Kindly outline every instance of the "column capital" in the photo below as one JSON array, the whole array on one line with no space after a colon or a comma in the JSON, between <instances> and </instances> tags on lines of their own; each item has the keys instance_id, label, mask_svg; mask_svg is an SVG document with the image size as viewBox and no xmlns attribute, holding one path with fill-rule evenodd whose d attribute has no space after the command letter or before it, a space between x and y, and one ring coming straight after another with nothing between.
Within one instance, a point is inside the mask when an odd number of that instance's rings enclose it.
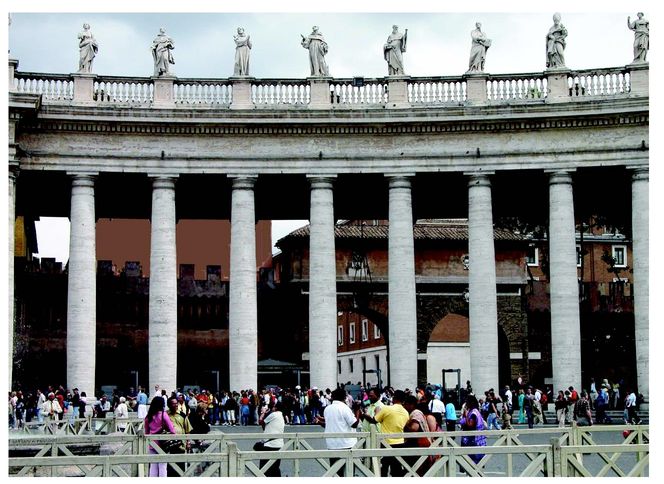
<instances>
[{"instance_id":1,"label":"column capital","mask_svg":"<svg viewBox=\"0 0 664 484\"><path fill-rule=\"evenodd\" d=\"M549 172L544 172L549 174L549 185L560 184L573 184L572 172L568 171L553 171Z\"/></svg>"},{"instance_id":2,"label":"column capital","mask_svg":"<svg viewBox=\"0 0 664 484\"><path fill-rule=\"evenodd\" d=\"M164 176L166 175L153 176L147 175L153 179L152 184L154 189L174 189L177 176Z\"/></svg>"},{"instance_id":3,"label":"column capital","mask_svg":"<svg viewBox=\"0 0 664 484\"><path fill-rule=\"evenodd\" d=\"M413 174L407 173L409 174L384 174L388 179L389 187L390 189L395 188L411 188L412 184L411 179L415 176L414 172Z\"/></svg>"},{"instance_id":4,"label":"column capital","mask_svg":"<svg viewBox=\"0 0 664 484\"><path fill-rule=\"evenodd\" d=\"M627 167L632 170L632 181L649 181L649 167L645 166L645 167L642 166L638 167Z\"/></svg>"},{"instance_id":5,"label":"column capital","mask_svg":"<svg viewBox=\"0 0 664 484\"><path fill-rule=\"evenodd\" d=\"M232 189L235 190L242 189L249 190L253 190L258 176L256 175L228 175L228 178L232 180Z\"/></svg>"},{"instance_id":6,"label":"column capital","mask_svg":"<svg viewBox=\"0 0 664 484\"><path fill-rule=\"evenodd\" d=\"M95 181L99 173L74 173L68 172L68 174L71 178L72 187L94 187Z\"/></svg>"},{"instance_id":7,"label":"column capital","mask_svg":"<svg viewBox=\"0 0 664 484\"><path fill-rule=\"evenodd\" d=\"M16 179L19 175L20 169L15 165L10 164L9 166L8 173L8 177L13 180L15 181Z\"/></svg>"},{"instance_id":8,"label":"column capital","mask_svg":"<svg viewBox=\"0 0 664 484\"><path fill-rule=\"evenodd\" d=\"M308 175L306 176L309 181L311 189L332 189L337 176L335 175Z\"/></svg>"},{"instance_id":9,"label":"column capital","mask_svg":"<svg viewBox=\"0 0 664 484\"><path fill-rule=\"evenodd\" d=\"M467 172L463 173L468 177L468 182L467 187L483 186L491 187L490 175L496 174L492 171L490 172Z\"/></svg>"}]
</instances>

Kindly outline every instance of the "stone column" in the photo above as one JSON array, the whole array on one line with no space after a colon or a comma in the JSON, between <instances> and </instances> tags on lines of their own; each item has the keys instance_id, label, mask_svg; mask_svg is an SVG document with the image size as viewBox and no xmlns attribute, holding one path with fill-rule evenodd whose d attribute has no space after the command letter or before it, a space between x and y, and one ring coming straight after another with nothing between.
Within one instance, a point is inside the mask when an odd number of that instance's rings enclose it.
<instances>
[{"instance_id":1,"label":"stone column","mask_svg":"<svg viewBox=\"0 0 664 484\"><path fill-rule=\"evenodd\" d=\"M176 231L175 178L170 176L157 176L153 180L151 227L149 298L149 389L157 385L169 393L177 388L177 278Z\"/></svg>"},{"instance_id":2,"label":"stone column","mask_svg":"<svg viewBox=\"0 0 664 484\"><path fill-rule=\"evenodd\" d=\"M388 249L388 331L389 379L390 385L396 389L415 388L417 381L417 322L413 222L411 188L410 178L406 176L390 176L389 181L389 226Z\"/></svg>"},{"instance_id":3,"label":"stone column","mask_svg":"<svg viewBox=\"0 0 664 484\"><path fill-rule=\"evenodd\" d=\"M469 317L471 372L470 378L476 394L480 395L490 388L499 389L498 333L496 275L495 254L492 211L492 197L490 180L487 174L471 174L468 183L469 206L468 210L469 284Z\"/></svg>"},{"instance_id":4,"label":"stone column","mask_svg":"<svg viewBox=\"0 0 664 484\"><path fill-rule=\"evenodd\" d=\"M335 225L333 195L333 177L321 177L309 177L311 188L310 223L309 292L309 343L310 365L310 385L320 389L337 387L337 340L336 336L337 316L336 267L335 238L334 229Z\"/></svg>"},{"instance_id":5,"label":"stone column","mask_svg":"<svg viewBox=\"0 0 664 484\"><path fill-rule=\"evenodd\" d=\"M572 178L570 173L564 171L550 172L549 187L550 192L549 209L549 249L550 295L552 367L554 389L565 389L572 385L578 391L581 387L581 367L580 322L575 226Z\"/></svg>"},{"instance_id":6,"label":"stone column","mask_svg":"<svg viewBox=\"0 0 664 484\"><path fill-rule=\"evenodd\" d=\"M15 231L15 200L16 178L16 172L10 168L8 174L8 240L9 249L8 254L8 275L9 273L8 288L9 292L8 299L8 334L9 338L8 343L8 387L8 391L12 391L12 380L14 357L14 347L15 313L14 289L15 277L14 271Z\"/></svg>"},{"instance_id":7,"label":"stone column","mask_svg":"<svg viewBox=\"0 0 664 484\"><path fill-rule=\"evenodd\" d=\"M96 254L95 231L96 226L95 207L94 179L92 175L74 174L72 180L70 222L70 246L68 268L67 331L66 363L67 367L67 385L70 389L75 387L93 397L95 393L96 331Z\"/></svg>"},{"instance_id":8,"label":"stone column","mask_svg":"<svg viewBox=\"0 0 664 484\"><path fill-rule=\"evenodd\" d=\"M649 169L645 167L635 169L632 178L632 246L634 294L635 341L636 349L637 383L637 390L643 394L645 401L649 403L649 260Z\"/></svg>"},{"instance_id":9,"label":"stone column","mask_svg":"<svg viewBox=\"0 0 664 484\"><path fill-rule=\"evenodd\" d=\"M231 216L230 284L229 303L229 372L230 390L237 391L251 389L257 390L257 306L256 247L254 186L256 177L244 176L233 178L232 185Z\"/></svg>"}]
</instances>

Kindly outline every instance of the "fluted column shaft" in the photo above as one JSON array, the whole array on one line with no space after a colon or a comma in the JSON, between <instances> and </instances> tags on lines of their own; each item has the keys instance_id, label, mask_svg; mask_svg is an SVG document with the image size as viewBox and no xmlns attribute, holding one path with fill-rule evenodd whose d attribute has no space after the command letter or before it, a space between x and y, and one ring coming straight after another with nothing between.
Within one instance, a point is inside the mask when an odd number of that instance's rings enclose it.
<instances>
[{"instance_id":1,"label":"fluted column shaft","mask_svg":"<svg viewBox=\"0 0 664 484\"><path fill-rule=\"evenodd\" d=\"M233 179L231 201L231 235L229 313L229 373L230 389L237 391L251 389L257 390L257 302L255 210L254 189L255 177L239 177Z\"/></svg>"},{"instance_id":2,"label":"fluted column shaft","mask_svg":"<svg viewBox=\"0 0 664 484\"><path fill-rule=\"evenodd\" d=\"M572 176L566 172L555 172L550 174L549 187L549 251L551 334L552 366L554 389L565 389L572 385L577 390L581 388L581 367L580 322L578 283Z\"/></svg>"},{"instance_id":3,"label":"fluted column shaft","mask_svg":"<svg viewBox=\"0 0 664 484\"><path fill-rule=\"evenodd\" d=\"M15 203L16 173L10 169L8 175L8 244L9 248L8 255L8 273L9 277L8 284L8 339L8 391L12 391L12 385L14 345L15 317L14 285L15 283L14 265L15 235Z\"/></svg>"},{"instance_id":4,"label":"fluted column shaft","mask_svg":"<svg viewBox=\"0 0 664 484\"><path fill-rule=\"evenodd\" d=\"M499 388L498 338L496 274L491 185L488 175L470 175L468 186L469 206L468 210L469 258L469 314L471 377L472 384L478 395L490 388Z\"/></svg>"},{"instance_id":5,"label":"fluted column shaft","mask_svg":"<svg viewBox=\"0 0 664 484\"><path fill-rule=\"evenodd\" d=\"M175 181L174 177L157 177L153 179L151 233L149 299L149 389L158 385L169 394L177 388L177 275Z\"/></svg>"},{"instance_id":6,"label":"fluted column shaft","mask_svg":"<svg viewBox=\"0 0 664 484\"><path fill-rule=\"evenodd\" d=\"M637 375L637 390L644 395L645 400L649 402L649 261L649 172L647 168L641 168L634 171L632 179L632 253L633 263L635 336Z\"/></svg>"},{"instance_id":7,"label":"fluted column shaft","mask_svg":"<svg viewBox=\"0 0 664 484\"><path fill-rule=\"evenodd\" d=\"M76 387L81 391L92 397L95 393L96 331L96 279L95 206L94 177L86 175L74 175L72 179L70 220L71 224L68 273L67 326L67 346L66 350L67 380L68 389Z\"/></svg>"},{"instance_id":8,"label":"fluted column shaft","mask_svg":"<svg viewBox=\"0 0 664 484\"><path fill-rule=\"evenodd\" d=\"M389 377L390 385L396 389L415 388L417 381L417 324L415 268L411 185L410 178L403 176L389 177L389 226L388 249L388 332Z\"/></svg>"},{"instance_id":9,"label":"fluted column shaft","mask_svg":"<svg viewBox=\"0 0 664 484\"><path fill-rule=\"evenodd\" d=\"M311 186L310 199L310 245L309 268L309 344L310 366L310 385L321 389L337 387L337 340L336 336L337 312L335 235L334 230L335 226L333 192L333 177L311 177L309 181Z\"/></svg>"}]
</instances>

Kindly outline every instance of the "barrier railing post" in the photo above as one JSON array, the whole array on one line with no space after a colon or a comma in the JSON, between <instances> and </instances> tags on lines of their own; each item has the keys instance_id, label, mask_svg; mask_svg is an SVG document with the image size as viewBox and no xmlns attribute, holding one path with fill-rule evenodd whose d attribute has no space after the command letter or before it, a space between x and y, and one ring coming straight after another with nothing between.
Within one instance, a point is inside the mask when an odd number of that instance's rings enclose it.
<instances>
[{"instance_id":1,"label":"barrier railing post","mask_svg":"<svg viewBox=\"0 0 664 484\"><path fill-rule=\"evenodd\" d=\"M295 459L293 464L294 466L294 476L292 477L299 477L300 469L300 461L299 459ZM299 434L297 433L296 432L295 437L293 443L293 450L296 451L300 450L300 443Z\"/></svg>"},{"instance_id":2,"label":"barrier railing post","mask_svg":"<svg viewBox=\"0 0 664 484\"><path fill-rule=\"evenodd\" d=\"M238 458L239 460L237 445L233 442L227 442L228 457L227 462L228 473L227 477L239 477L238 470Z\"/></svg>"},{"instance_id":3,"label":"barrier railing post","mask_svg":"<svg viewBox=\"0 0 664 484\"><path fill-rule=\"evenodd\" d=\"M553 469L547 469L547 477L562 477L562 458L561 451L560 438L552 437L550 441L551 442L553 458Z\"/></svg>"},{"instance_id":4,"label":"barrier railing post","mask_svg":"<svg viewBox=\"0 0 664 484\"><path fill-rule=\"evenodd\" d=\"M368 443L370 448L377 450L380 448L380 444L379 439L377 433L377 427L374 425L370 425L370 433ZM376 477L380 477L380 461L378 456L371 456L371 465L373 472Z\"/></svg>"}]
</instances>

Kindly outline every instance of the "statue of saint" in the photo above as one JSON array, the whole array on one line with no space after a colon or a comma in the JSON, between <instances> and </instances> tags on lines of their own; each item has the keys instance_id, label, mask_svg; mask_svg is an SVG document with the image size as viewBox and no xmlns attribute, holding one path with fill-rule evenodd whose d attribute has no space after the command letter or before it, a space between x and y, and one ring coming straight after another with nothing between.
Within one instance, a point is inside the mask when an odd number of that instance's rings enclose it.
<instances>
[{"instance_id":1,"label":"statue of saint","mask_svg":"<svg viewBox=\"0 0 664 484\"><path fill-rule=\"evenodd\" d=\"M79 73L90 73L92 69L92 63L98 51L98 45L91 32L89 24L85 23L83 26L83 31L78 34L80 55L79 62Z\"/></svg>"},{"instance_id":2,"label":"statue of saint","mask_svg":"<svg viewBox=\"0 0 664 484\"><path fill-rule=\"evenodd\" d=\"M547 57L546 68L554 68L565 67L564 52L566 42L566 38L568 33L566 29L560 22L561 18L560 12L553 15L554 25L549 30L546 40L546 53Z\"/></svg>"},{"instance_id":3,"label":"statue of saint","mask_svg":"<svg viewBox=\"0 0 664 484\"><path fill-rule=\"evenodd\" d=\"M246 35L244 29L241 27L237 27L237 35L233 37L236 47L234 69L234 76L249 76L249 64L250 50L252 47L250 36Z\"/></svg>"},{"instance_id":4,"label":"statue of saint","mask_svg":"<svg viewBox=\"0 0 664 484\"><path fill-rule=\"evenodd\" d=\"M477 22L476 25L476 29L471 32L472 43L469 61L469 67L468 72L483 72L486 57L486 53L491 44L491 40L487 38L485 34L481 30L481 23Z\"/></svg>"},{"instance_id":5,"label":"statue of saint","mask_svg":"<svg viewBox=\"0 0 664 484\"><path fill-rule=\"evenodd\" d=\"M319 26L312 26L312 33L307 36L301 35L302 38L301 45L305 48L309 50L309 56L311 72L311 76L316 76L329 77L329 72L328 67L325 61L325 56L328 51L328 46L319 30Z\"/></svg>"},{"instance_id":6,"label":"statue of saint","mask_svg":"<svg viewBox=\"0 0 664 484\"><path fill-rule=\"evenodd\" d=\"M403 53L406 51L407 35L408 30L406 28L405 33L399 33L397 25L393 25L393 31L388 37L387 41L384 45L383 49L384 53L384 57L388 64L388 75L405 75L405 72L403 62Z\"/></svg>"},{"instance_id":7,"label":"statue of saint","mask_svg":"<svg viewBox=\"0 0 664 484\"><path fill-rule=\"evenodd\" d=\"M637 19L632 22L628 15L627 24L629 29L634 31L634 59L632 63L646 63L646 56L649 49L649 21L644 18L644 13L640 11L637 15Z\"/></svg>"},{"instance_id":8,"label":"statue of saint","mask_svg":"<svg viewBox=\"0 0 664 484\"><path fill-rule=\"evenodd\" d=\"M174 44L172 39L165 34L165 28L160 28L159 34L154 40L151 48L154 64L154 76L160 76L169 75L169 64L175 64L171 51L174 49Z\"/></svg>"}]
</instances>

